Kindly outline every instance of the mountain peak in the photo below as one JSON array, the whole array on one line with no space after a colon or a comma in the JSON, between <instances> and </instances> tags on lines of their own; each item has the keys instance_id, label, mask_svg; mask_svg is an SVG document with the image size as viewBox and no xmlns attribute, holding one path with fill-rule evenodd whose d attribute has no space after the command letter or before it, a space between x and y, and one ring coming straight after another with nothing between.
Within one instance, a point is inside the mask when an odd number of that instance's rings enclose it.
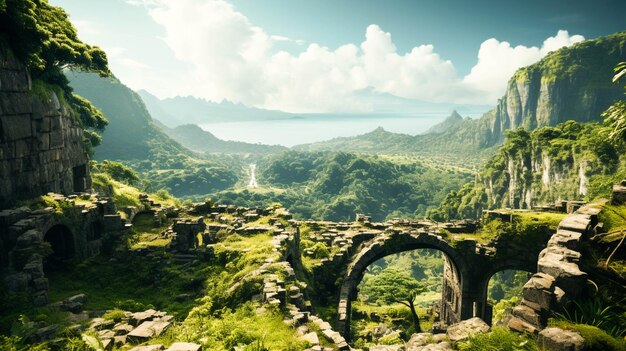
<instances>
[{"instance_id":1,"label":"mountain peak","mask_svg":"<svg viewBox=\"0 0 626 351\"><path fill-rule=\"evenodd\" d=\"M453 110L452 113L441 122L431 127L425 134L432 134L430 133L439 134L444 133L453 127L457 125L463 121L463 117L455 110Z\"/></svg>"}]
</instances>

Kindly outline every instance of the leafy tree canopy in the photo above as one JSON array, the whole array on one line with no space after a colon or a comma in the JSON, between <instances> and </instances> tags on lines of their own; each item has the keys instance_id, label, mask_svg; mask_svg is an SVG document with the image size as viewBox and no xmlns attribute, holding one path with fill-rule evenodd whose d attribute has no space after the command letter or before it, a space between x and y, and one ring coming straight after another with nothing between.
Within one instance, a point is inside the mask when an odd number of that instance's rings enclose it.
<instances>
[{"instance_id":1,"label":"leafy tree canopy","mask_svg":"<svg viewBox=\"0 0 626 351\"><path fill-rule=\"evenodd\" d=\"M610 139L615 142L626 141L626 100L621 100L609 107L603 114L606 124L613 128L613 129L609 136ZM615 75L612 82L617 82L624 79L626 75L626 62L620 62L615 68Z\"/></svg>"},{"instance_id":2,"label":"leafy tree canopy","mask_svg":"<svg viewBox=\"0 0 626 351\"><path fill-rule=\"evenodd\" d=\"M111 76L105 52L98 47L85 44L78 38L77 31L69 20L68 16L62 8L49 5L47 0L0 0L0 43L5 42L18 59L25 63L29 70L34 82L40 81L46 85L51 84L62 89L60 98L67 103L76 118L86 130L84 141L88 147L99 144L100 138L93 130L102 131L108 122L103 114L88 101L74 94L63 72L64 69L76 69L95 72L103 76Z\"/></svg>"}]
</instances>

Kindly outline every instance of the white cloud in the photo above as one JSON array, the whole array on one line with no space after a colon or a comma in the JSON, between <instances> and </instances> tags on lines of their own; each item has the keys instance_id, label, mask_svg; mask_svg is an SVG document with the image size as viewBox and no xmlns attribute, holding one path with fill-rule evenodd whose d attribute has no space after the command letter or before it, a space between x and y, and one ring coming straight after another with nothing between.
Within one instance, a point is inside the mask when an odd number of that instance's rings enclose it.
<instances>
[{"instance_id":1,"label":"white cloud","mask_svg":"<svg viewBox=\"0 0 626 351\"><path fill-rule=\"evenodd\" d=\"M190 94L216 101L225 99L254 106L300 112L345 111L364 111L372 107L355 92L366 88L402 97L429 101L473 103L494 103L502 94L509 78L517 68L537 61L550 51L583 40L579 35L570 36L566 31L559 31L556 36L546 39L541 48L510 45L492 38L483 42L478 53L478 62L467 76L460 77L451 61L442 59L431 45L419 45L406 54L398 53L391 35L376 25L370 25L366 30L364 41L358 45L349 43L333 50L312 42L298 54L277 50L277 43L291 41L302 46L305 42L278 35L271 35L253 24L230 4L223 0L126 0L129 3L146 5L152 18L166 30L164 40L174 53L177 59L193 67L193 78L169 84L178 84L179 94Z\"/></svg>"},{"instance_id":2,"label":"white cloud","mask_svg":"<svg viewBox=\"0 0 626 351\"><path fill-rule=\"evenodd\" d=\"M521 45L513 47L507 41L501 42L493 38L484 41L481 45L478 54L478 63L472 68L470 73L463 78L463 82L469 89L473 89L484 94L486 101L494 101L501 96L505 89L508 80L518 68L526 66L538 61L548 53L565 46L569 46L580 41L584 40L584 37L577 35L570 36L568 32L564 30L559 30L556 36L546 39L541 48L535 47L528 47Z\"/></svg>"}]
</instances>

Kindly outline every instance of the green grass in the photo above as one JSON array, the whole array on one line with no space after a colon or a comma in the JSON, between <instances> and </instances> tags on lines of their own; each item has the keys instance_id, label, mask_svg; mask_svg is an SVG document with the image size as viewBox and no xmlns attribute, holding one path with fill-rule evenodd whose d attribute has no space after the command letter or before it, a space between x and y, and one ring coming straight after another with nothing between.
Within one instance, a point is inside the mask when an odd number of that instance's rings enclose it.
<instances>
[{"instance_id":1,"label":"green grass","mask_svg":"<svg viewBox=\"0 0 626 351\"><path fill-rule=\"evenodd\" d=\"M234 309L225 309L215 313L211 312L210 302L194 308L187 319L181 324L171 329L163 336L150 342L169 345L175 341L183 341L201 343L204 350L223 351L229 351L237 347L245 347L244 350L263 350L255 348L262 344L266 350L282 350L289 351L304 350L308 344L298 339L294 329L287 326L283 321L283 315L279 311L266 307L261 307L257 304L246 302Z\"/></svg>"},{"instance_id":2,"label":"green grass","mask_svg":"<svg viewBox=\"0 0 626 351\"><path fill-rule=\"evenodd\" d=\"M459 350L466 351L481 351L494 350L503 351L538 351L540 350L533 338L512 331L504 327L494 327L490 333L478 334L464 341L458 343Z\"/></svg>"},{"instance_id":3,"label":"green grass","mask_svg":"<svg viewBox=\"0 0 626 351\"><path fill-rule=\"evenodd\" d=\"M607 204L602 205L602 210L598 216L599 221L604 223L604 228L607 233L622 231L626 231L626 206L617 206L611 205L607 203Z\"/></svg>"},{"instance_id":4,"label":"green grass","mask_svg":"<svg viewBox=\"0 0 626 351\"><path fill-rule=\"evenodd\" d=\"M585 339L585 350L592 351L621 351L626 350L626 341L623 339L614 338L604 331L594 326L583 324L576 324L566 321L551 321L549 325L556 327L577 332Z\"/></svg>"}]
</instances>

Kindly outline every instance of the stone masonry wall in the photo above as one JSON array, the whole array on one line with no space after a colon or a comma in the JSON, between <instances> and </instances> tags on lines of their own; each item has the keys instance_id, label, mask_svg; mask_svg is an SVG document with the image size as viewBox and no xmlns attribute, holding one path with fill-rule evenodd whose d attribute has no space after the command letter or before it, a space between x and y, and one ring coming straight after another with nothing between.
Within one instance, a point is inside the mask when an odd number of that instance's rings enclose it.
<instances>
[{"instance_id":1,"label":"stone masonry wall","mask_svg":"<svg viewBox=\"0 0 626 351\"><path fill-rule=\"evenodd\" d=\"M597 216L601 209L585 206L566 217L560 222L557 232L551 237L546 248L540 253L537 265L537 271L523 287L523 298L520 304L513 309L511 318L506 322L509 328L522 332L537 333L546 327L550 311L557 309L566 301L575 299L581 295L586 284L587 274L581 270L578 264L581 258L579 250L580 242L590 236L598 222Z\"/></svg>"},{"instance_id":2,"label":"stone masonry wall","mask_svg":"<svg viewBox=\"0 0 626 351\"><path fill-rule=\"evenodd\" d=\"M29 198L50 192L67 194L77 191L83 191L91 187L89 174L87 153L83 141L83 131L54 92L50 90L33 93L31 80L27 69L10 52L0 49L0 209L12 206L17 200Z\"/></svg>"}]
</instances>

